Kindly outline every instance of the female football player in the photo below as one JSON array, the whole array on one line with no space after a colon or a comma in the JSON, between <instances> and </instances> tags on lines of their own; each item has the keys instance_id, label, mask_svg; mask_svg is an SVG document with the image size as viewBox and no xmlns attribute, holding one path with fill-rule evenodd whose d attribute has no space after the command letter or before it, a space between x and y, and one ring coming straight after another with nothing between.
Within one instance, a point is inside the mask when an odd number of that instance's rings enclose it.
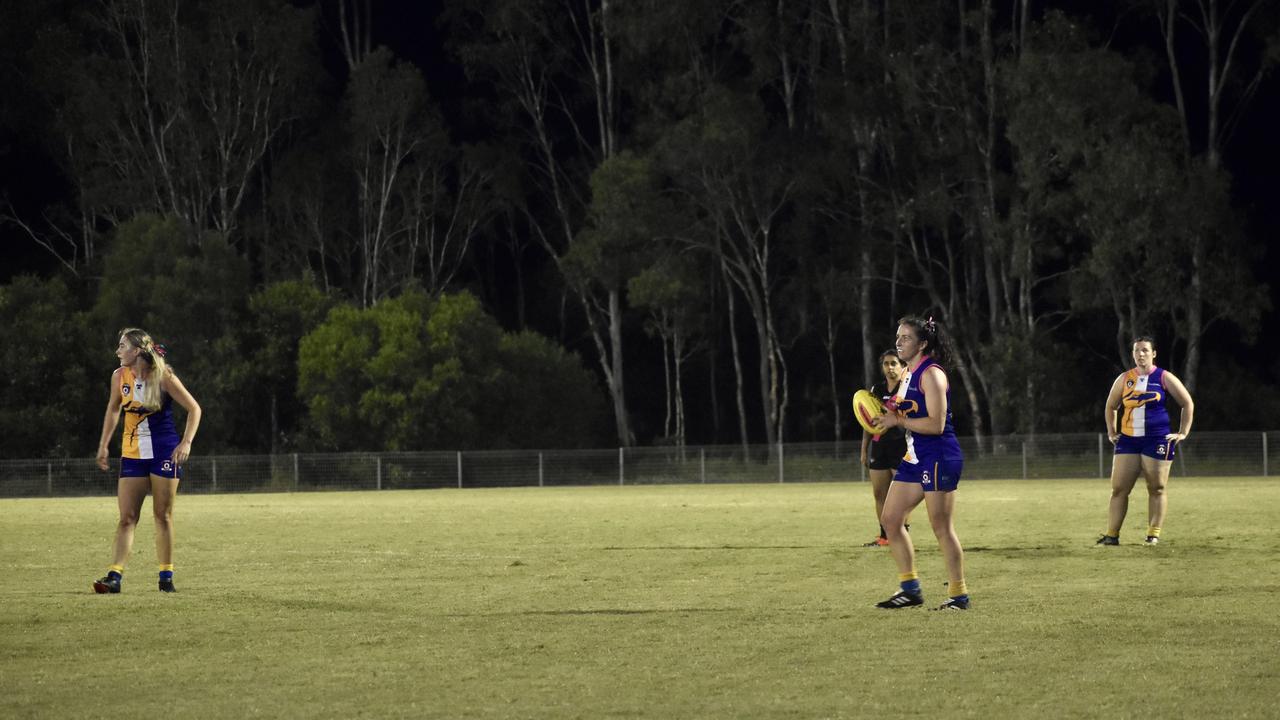
<instances>
[{"instance_id":1,"label":"female football player","mask_svg":"<svg viewBox=\"0 0 1280 720\"><path fill-rule=\"evenodd\" d=\"M121 330L116 353L120 364L112 375L109 396L96 458L99 469L108 470L108 444L123 410L125 417L122 439L121 467L117 488L119 515L114 544L113 559L107 575L92 584L96 593L120 593L124 564L130 552L143 501L150 491L156 527L156 547L159 566L159 590L174 593L172 554L173 544L173 505L181 475L181 467L190 455L192 442L201 420L201 407L166 362L164 347L155 343L145 331L134 328ZM184 434L178 437L170 408L175 399L187 412Z\"/></svg>"},{"instance_id":2,"label":"female football player","mask_svg":"<svg viewBox=\"0 0 1280 720\"><path fill-rule=\"evenodd\" d=\"M906 431L907 451L891 482L881 519L899 575L900 591L876 606L881 608L899 609L923 604L923 595L915 566L915 555L911 537L904 525L907 516L923 499L949 575L948 589L949 597L937 610L968 610L970 602L965 581L963 550L953 525L955 494L963 468L963 456L955 434L949 399L949 383L941 362L950 362L950 347L938 325L932 318L906 317L899 321L896 339L896 351L907 368L893 397L897 407L876 418L874 424L885 429L900 427Z\"/></svg>"},{"instance_id":3,"label":"female football player","mask_svg":"<svg viewBox=\"0 0 1280 720\"><path fill-rule=\"evenodd\" d=\"M1108 531L1097 541L1098 545L1118 545L1120 531L1128 509L1129 496L1140 474L1145 478L1148 492L1148 528L1145 543L1152 546L1158 543L1167 506L1166 488L1177 444L1186 438L1192 426L1194 402L1183 384L1174 374L1155 366L1156 349L1154 340L1147 335L1133 339L1132 354L1135 367L1119 375L1114 381L1105 404L1104 419L1109 439L1115 446L1112 471ZM1176 433L1171 430L1165 402L1170 394L1181 408L1179 429Z\"/></svg>"},{"instance_id":4,"label":"female football player","mask_svg":"<svg viewBox=\"0 0 1280 720\"><path fill-rule=\"evenodd\" d=\"M867 468L875 505L877 522L879 522L893 474L899 465L906 451L906 441L904 431L900 428L893 428L878 436L874 436L864 430L861 445L860 462ZM880 365L885 381L873 385L870 391L873 396L883 400L891 397L896 393L900 377L905 369L895 350L887 350L880 355ZM863 547L887 546L889 542L881 525L877 538L865 543Z\"/></svg>"}]
</instances>

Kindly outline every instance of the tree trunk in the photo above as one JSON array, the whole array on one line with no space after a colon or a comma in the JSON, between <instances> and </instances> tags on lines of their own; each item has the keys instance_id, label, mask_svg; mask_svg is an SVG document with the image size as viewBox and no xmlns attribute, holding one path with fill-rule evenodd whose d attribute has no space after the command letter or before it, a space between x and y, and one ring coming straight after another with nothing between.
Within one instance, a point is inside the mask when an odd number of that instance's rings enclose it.
<instances>
[{"instance_id":1,"label":"tree trunk","mask_svg":"<svg viewBox=\"0 0 1280 720\"><path fill-rule=\"evenodd\" d=\"M735 289L729 279L726 271L722 276L725 278L729 331L735 376L735 391L740 439L744 454L744 460L748 457L749 436L747 430L744 391L744 376L741 359L740 345L737 338Z\"/></svg>"}]
</instances>

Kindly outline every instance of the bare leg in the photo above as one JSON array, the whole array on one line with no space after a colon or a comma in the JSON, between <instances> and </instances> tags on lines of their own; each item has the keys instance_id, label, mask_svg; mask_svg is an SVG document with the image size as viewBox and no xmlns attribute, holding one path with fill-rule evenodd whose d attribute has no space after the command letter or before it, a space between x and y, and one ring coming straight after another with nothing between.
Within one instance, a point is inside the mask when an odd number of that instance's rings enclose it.
<instances>
[{"instance_id":1,"label":"bare leg","mask_svg":"<svg viewBox=\"0 0 1280 720\"><path fill-rule=\"evenodd\" d=\"M1167 498L1166 491L1172 462L1159 460L1143 456L1142 461L1142 470L1147 484L1149 525L1156 527L1162 527L1167 508Z\"/></svg>"},{"instance_id":2,"label":"bare leg","mask_svg":"<svg viewBox=\"0 0 1280 720\"><path fill-rule=\"evenodd\" d=\"M948 571L950 587L955 588L962 587L965 579L963 549L954 528L953 519L955 500L955 492L932 491L924 494L926 506L932 528L937 539Z\"/></svg>"},{"instance_id":3,"label":"bare leg","mask_svg":"<svg viewBox=\"0 0 1280 720\"><path fill-rule=\"evenodd\" d=\"M1108 532L1114 532L1118 534L1124 522L1128 508L1129 496L1142 469L1141 455L1135 454L1118 454L1113 456L1113 463L1111 479L1111 494L1109 508L1109 521Z\"/></svg>"},{"instance_id":4,"label":"bare leg","mask_svg":"<svg viewBox=\"0 0 1280 720\"><path fill-rule=\"evenodd\" d=\"M119 518L114 541L112 564L123 566L127 560L130 553L141 508L149 488L149 480L144 477L121 477L118 481L118 498Z\"/></svg>"},{"instance_id":5,"label":"bare leg","mask_svg":"<svg viewBox=\"0 0 1280 720\"><path fill-rule=\"evenodd\" d=\"M179 480L175 478L167 478L154 475L150 476L156 532L156 546L157 562L162 565L171 564L174 538L172 516Z\"/></svg>"},{"instance_id":6,"label":"bare leg","mask_svg":"<svg viewBox=\"0 0 1280 720\"><path fill-rule=\"evenodd\" d=\"M869 472L869 478L872 488L875 504L877 524L879 523L882 516L886 499L892 479L893 470L870 469Z\"/></svg>"},{"instance_id":7,"label":"bare leg","mask_svg":"<svg viewBox=\"0 0 1280 720\"><path fill-rule=\"evenodd\" d=\"M914 569L914 548L909 534L904 526L905 519L924 497L924 493L920 485L906 482L892 482L887 495L881 521L890 544L890 550L900 574L911 573Z\"/></svg>"}]
</instances>

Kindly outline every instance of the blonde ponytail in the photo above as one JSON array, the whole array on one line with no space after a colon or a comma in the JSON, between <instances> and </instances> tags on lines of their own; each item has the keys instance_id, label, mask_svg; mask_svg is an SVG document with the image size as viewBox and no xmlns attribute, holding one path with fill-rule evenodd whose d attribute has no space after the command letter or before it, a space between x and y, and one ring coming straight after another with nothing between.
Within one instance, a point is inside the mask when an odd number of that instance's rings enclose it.
<instances>
[{"instance_id":1,"label":"blonde ponytail","mask_svg":"<svg viewBox=\"0 0 1280 720\"><path fill-rule=\"evenodd\" d=\"M150 371L145 383L145 390L141 397L136 398L146 410L154 412L160 408L162 403L162 385L167 376L171 372L165 359L165 349L163 345L155 343L151 336L143 330L136 328L125 328L119 333L141 351L142 356L150 366Z\"/></svg>"}]
</instances>

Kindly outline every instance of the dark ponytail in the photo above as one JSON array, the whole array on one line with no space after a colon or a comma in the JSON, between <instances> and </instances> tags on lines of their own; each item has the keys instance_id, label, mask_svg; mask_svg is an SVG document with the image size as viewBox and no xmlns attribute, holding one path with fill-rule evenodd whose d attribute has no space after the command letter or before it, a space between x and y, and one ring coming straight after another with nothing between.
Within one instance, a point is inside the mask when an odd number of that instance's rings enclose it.
<instances>
[{"instance_id":1,"label":"dark ponytail","mask_svg":"<svg viewBox=\"0 0 1280 720\"><path fill-rule=\"evenodd\" d=\"M948 334L944 330L939 322L931 316L907 316L899 319L898 324L912 327L918 339L928 344L923 353L935 358L934 360L945 367L952 367L954 359L954 354Z\"/></svg>"}]
</instances>

